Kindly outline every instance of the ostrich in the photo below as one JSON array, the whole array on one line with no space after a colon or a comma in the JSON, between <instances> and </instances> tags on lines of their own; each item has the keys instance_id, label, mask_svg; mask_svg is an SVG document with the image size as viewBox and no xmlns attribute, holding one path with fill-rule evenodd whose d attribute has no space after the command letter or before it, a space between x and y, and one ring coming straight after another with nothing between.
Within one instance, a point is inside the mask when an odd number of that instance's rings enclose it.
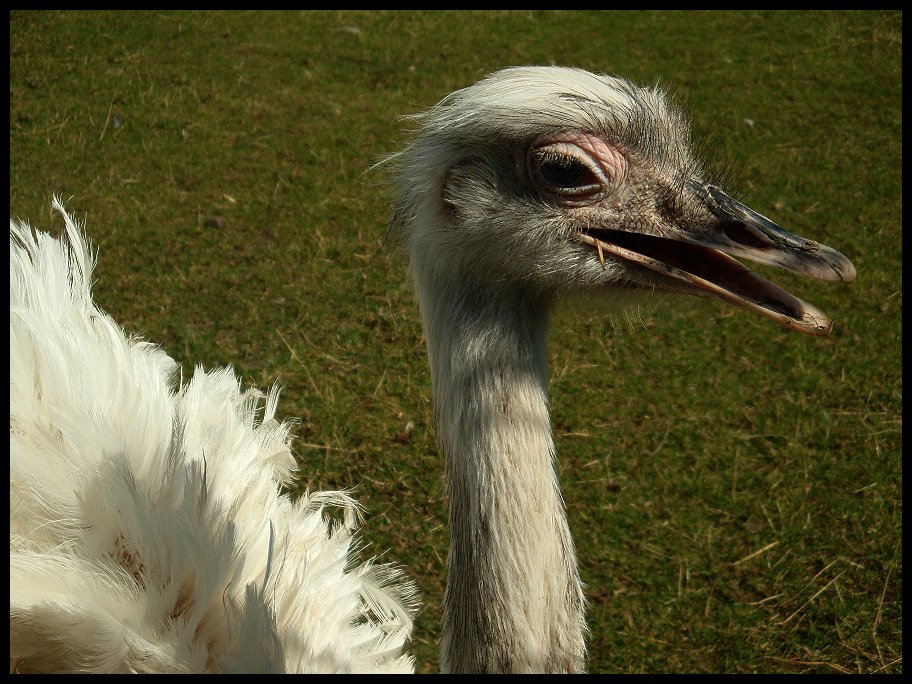
<instances>
[{"instance_id":1,"label":"ostrich","mask_svg":"<svg viewBox=\"0 0 912 684\"><path fill-rule=\"evenodd\" d=\"M749 270L735 256L819 278L851 282L856 272L847 258L832 249L793 235L706 181L690 146L689 124L659 88L640 88L624 79L562 67L518 67L502 70L450 95L419 117L416 137L394 158L399 193L392 222L407 256L427 339L437 437L445 457L450 527L441 668L450 672L584 672L585 602L557 476L547 405L546 339L549 309L561 297L631 290L674 292L721 299L809 335L829 333L827 315ZM175 388L175 363L158 348L125 336L89 299L90 257L77 225L67 216L68 247L11 220L11 669L122 671L403 671L413 666L403 649L414 607L414 589L394 567L350 561L353 522L332 525L320 517L323 506L340 505L353 517L356 504L344 493L312 493L294 504L276 493L291 467L287 428L274 420L277 390L268 393L261 419L256 416L260 394L240 391L232 371L196 372L189 384Z\"/></svg>"}]
</instances>

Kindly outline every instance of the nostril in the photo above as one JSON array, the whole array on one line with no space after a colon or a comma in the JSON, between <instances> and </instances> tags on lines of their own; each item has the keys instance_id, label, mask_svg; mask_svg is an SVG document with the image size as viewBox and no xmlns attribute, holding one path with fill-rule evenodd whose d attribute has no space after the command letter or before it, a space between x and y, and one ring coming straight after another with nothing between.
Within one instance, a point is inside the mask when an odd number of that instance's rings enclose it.
<instances>
[{"instance_id":1,"label":"nostril","mask_svg":"<svg viewBox=\"0 0 912 684\"><path fill-rule=\"evenodd\" d=\"M742 246L763 249L769 248L773 243L770 239L757 230L743 223L735 221L724 221L720 226L720 230L732 241Z\"/></svg>"}]
</instances>

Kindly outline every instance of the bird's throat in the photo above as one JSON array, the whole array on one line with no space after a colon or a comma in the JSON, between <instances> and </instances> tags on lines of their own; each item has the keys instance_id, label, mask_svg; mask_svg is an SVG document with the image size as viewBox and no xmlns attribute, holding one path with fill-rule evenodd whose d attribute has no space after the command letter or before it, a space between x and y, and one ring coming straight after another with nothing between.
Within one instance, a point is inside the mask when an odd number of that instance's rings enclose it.
<instances>
[{"instance_id":1,"label":"bird's throat","mask_svg":"<svg viewBox=\"0 0 912 684\"><path fill-rule=\"evenodd\" d=\"M574 549L554 467L554 448L547 407L546 349L548 302L524 293L454 288L423 288L418 284L434 388L434 407L439 441L445 453L451 536L444 614L445 629L440 663L445 672L581 672L584 659L584 604Z\"/></svg>"}]
</instances>

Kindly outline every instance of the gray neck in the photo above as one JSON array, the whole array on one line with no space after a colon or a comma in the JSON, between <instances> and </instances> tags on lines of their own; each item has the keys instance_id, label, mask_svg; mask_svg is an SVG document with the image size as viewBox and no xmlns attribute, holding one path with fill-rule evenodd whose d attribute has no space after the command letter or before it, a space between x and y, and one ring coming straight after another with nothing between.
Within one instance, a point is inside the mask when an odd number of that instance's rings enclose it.
<instances>
[{"instance_id":1,"label":"gray neck","mask_svg":"<svg viewBox=\"0 0 912 684\"><path fill-rule=\"evenodd\" d=\"M418 290L428 345L438 437L446 457L451 536L445 604L441 666L444 672L579 672L584 668L584 600L572 541L554 467L554 450L547 406L546 346L548 302L524 292L447 284L445 288L418 281Z\"/></svg>"}]
</instances>

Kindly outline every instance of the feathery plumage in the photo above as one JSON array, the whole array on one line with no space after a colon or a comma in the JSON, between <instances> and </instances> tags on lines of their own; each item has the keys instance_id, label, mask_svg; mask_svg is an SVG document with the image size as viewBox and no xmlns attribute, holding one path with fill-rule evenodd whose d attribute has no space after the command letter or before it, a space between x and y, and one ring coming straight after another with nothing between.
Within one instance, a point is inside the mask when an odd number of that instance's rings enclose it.
<instances>
[{"instance_id":1,"label":"feathery plumage","mask_svg":"<svg viewBox=\"0 0 912 684\"><path fill-rule=\"evenodd\" d=\"M208 372L198 367L189 383L180 384L177 365L162 349L127 334L91 300L92 257L77 223L55 202L66 222L66 238L58 240L11 220L10 230L10 670L26 672L410 672L414 662L401 652L410 632L416 590L393 566L352 563L357 504L344 492L316 492L293 501L279 492L296 465L290 449L289 426L274 419L279 391L242 390L230 367ZM342 508L349 525L331 525L323 516L324 507Z\"/></svg>"}]
</instances>

